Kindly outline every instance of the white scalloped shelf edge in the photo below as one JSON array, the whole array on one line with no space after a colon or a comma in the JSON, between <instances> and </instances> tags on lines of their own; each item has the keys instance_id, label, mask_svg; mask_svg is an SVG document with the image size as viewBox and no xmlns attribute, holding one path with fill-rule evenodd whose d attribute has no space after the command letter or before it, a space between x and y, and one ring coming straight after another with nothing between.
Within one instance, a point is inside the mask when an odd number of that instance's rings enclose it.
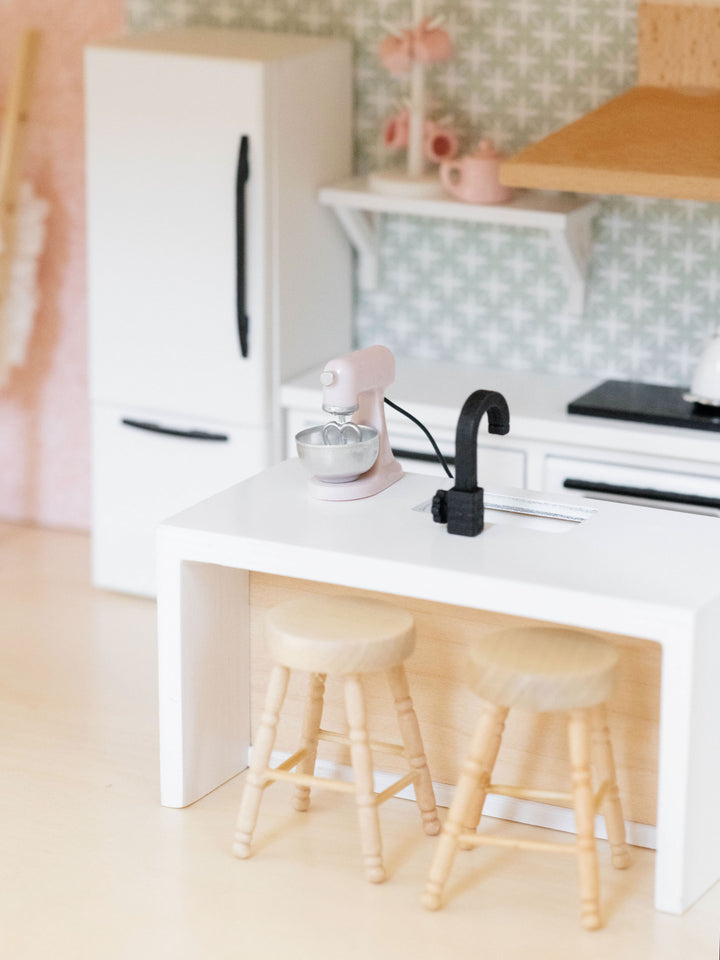
<instances>
[{"instance_id":1,"label":"white scalloped shelf edge","mask_svg":"<svg viewBox=\"0 0 720 960\"><path fill-rule=\"evenodd\" d=\"M461 220L469 223L540 229L548 231L555 242L568 285L567 312L581 315L584 306L587 274L592 250L591 222L599 209L598 201L588 197L532 190L519 190L510 202L494 205L479 205L463 203L448 197L420 198L387 195L371 190L366 177L356 177L325 186L319 190L319 201L334 210L358 256L359 282L362 289L371 290L377 288L379 276L379 240L377 214L395 214L437 219Z\"/></svg>"}]
</instances>

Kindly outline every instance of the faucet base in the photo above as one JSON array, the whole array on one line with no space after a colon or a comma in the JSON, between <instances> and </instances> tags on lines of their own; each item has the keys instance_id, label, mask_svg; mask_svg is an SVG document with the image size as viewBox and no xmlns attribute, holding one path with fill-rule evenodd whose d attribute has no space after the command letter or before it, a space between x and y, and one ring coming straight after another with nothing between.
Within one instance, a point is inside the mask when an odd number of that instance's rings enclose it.
<instances>
[{"instance_id":1,"label":"faucet base","mask_svg":"<svg viewBox=\"0 0 720 960\"><path fill-rule=\"evenodd\" d=\"M446 523L448 533L466 536L477 536L482 532L484 524L484 493L483 488L478 487L471 491L458 490L454 488L448 491L439 489L433 498L432 513L435 522Z\"/></svg>"}]
</instances>

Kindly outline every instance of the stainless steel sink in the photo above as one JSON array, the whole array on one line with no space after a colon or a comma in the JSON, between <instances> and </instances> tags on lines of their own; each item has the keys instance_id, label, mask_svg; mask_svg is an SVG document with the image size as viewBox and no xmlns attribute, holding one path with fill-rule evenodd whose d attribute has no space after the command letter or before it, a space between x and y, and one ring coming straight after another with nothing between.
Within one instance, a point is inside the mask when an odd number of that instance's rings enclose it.
<instances>
[{"instance_id":1,"label":"stainless steel sink","mask_svg":"<svg viewBox=\"0 0 720 960\"><path fill-rule=\"evenodd\" d=\"M561 503L546 499L521 496L489 493L484 494L484 513L486 530L495 524L506 524L544 532L557 533L569 532L598 512L597 508L583 504ZM432 501L428 500L412 508L418 511L432 513Z\"/></svg>"}]
</instances>

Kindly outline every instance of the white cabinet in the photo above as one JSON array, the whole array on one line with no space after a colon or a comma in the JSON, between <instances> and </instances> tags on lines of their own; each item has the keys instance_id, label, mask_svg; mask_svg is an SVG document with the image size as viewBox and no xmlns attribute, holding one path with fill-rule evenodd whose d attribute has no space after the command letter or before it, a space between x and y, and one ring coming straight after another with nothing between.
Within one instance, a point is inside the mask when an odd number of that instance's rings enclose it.
<instances>
[{"instance_id":1,"label":"white cabinet","mask_svg":"<svg viewBox=\"0 0 720 960\"><path fill-rule=\"evenodd\" d=\"M623 456L620 460L612 451L585 451L578 449L573 457L551 452L544 459L544 489L575 492L590 498L613 500L666 509L720 516L720 471L703 464Z\"/></svg>"},{"instance_id":2,"label":"white cabinet","mask_svg":"<svg viewBox=\"0 0 720 960\"><path fill-rule=\"evenodd\" d=\"M154 592L154 525L163 517L264 467L281 454L278 384L326 356L349 349L351 317L351 258L332 214L316 203L317 188L329 178L347 175L351 167L351 51L346 41L209 29L178 29L124 37L86 49L87 190L93 479L93 574L96 585L147 594Z\"/></svg>"}]
</instances>

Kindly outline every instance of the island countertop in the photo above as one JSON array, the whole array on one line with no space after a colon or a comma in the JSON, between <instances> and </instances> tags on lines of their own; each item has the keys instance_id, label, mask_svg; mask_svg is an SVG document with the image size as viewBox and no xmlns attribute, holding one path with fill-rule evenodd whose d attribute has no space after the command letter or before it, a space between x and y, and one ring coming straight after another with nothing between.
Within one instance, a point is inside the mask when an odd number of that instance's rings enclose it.
<instances>
[{"instance_id":1,"label":"island countertop","mask_svg":"<svg viewBox=\"0 0 720 960\"><path fill-rule=\"evenodd\" d=\"M526 508L577 517L571 521L487 509L485 530L473 539L450 534L418 505L427 504L438 487L450 488L452 481L410 474L371 499L343 502L319 501L309 495L306 472L298 460L287 461L217 494L160 524L158 532L158 609L160 746L162 803L175 807L187 806L245 768L250 744L250 571L369 590L592 629L659 643L662 652L657 801L655 905L661 910L680 914L720 877L720 822L716 812L720 789L720 696L720 538L717 518L580 498L575 495L486 490L486 503L503 496L523 500Z\"/></svg>"},{"instance_id":2,"label":"island countertop","mask_svg":"<svg viewBox=\"0 0 720 960\"><path fill-rule=\"evenodd\" d=\"M409 474L374 498L332 503L311 498L302 464L292 458L173 517L161 526L162 537L174 530L198 529L220 549L223 538L242 539L252 546L256 569L273 574L281 553L283 573L330 582L460 604L482 605L483 593L496 611L556 620L559 602L564 605L564 622L645 637L650 619L655 640L660 629L670 642L676 626L720 599L720 527L717 518L581 498L576 495L513 490L486 490L485 530L476 538L451 535L431 518L428 504L438 487L451 488L452 481ZM528 503L542 512L572 515L576 520L552 519L487 508L495 502Z\"/></svg>"}]
</instances>

